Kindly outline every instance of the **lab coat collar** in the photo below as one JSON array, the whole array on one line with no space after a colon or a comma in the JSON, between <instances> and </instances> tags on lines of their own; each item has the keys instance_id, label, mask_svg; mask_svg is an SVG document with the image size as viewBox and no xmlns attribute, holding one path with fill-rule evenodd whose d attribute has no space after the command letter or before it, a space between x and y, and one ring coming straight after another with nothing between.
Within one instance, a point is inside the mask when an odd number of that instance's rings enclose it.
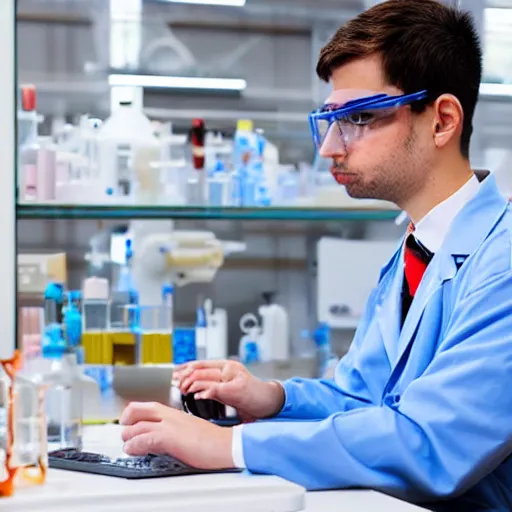
<instances>
[{"instance_id":1,"label":"lab coat collar","mask_svg":"<svg viewBox=\"0 0 512 512\"><path fill-rule=\"evenodd\" d=\"M479 191L464 207L454 219L440 252L452 255L461 255L468 256L475 252L504 213L508 205L508 200L500 193L494 175L486 171L475 171L477 176L481 183Z\"/></svg>"},{"instance_id":2,"label":"lab coat collar","mask_svg":"<svg viewBox=\"0 0 512 512\"><path fill-rule=\"evenodd\" d=\"M462 209L453 221L442 246L436 254L427 268L401 330L400 329L401 294L403 279L403 254L401 249L397 251L382 275L382 310L378 317L384 344L392 367L396 367L413 338L424 310L436 290L446 281L454 278L463 262L475 252L505 212L507 208L508 202L499 191L494 176L488 172L475 172L481 183L479 191Z\"/></svg>"}]
</instances>

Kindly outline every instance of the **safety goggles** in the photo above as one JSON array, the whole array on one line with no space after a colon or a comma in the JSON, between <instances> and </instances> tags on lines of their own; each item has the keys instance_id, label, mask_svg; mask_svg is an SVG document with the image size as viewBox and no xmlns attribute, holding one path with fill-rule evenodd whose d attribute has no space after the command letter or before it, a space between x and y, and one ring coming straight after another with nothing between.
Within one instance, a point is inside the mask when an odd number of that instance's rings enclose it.
<instances>
[{"instance_id":1,"label":"safety goggles","mask_svg":"<svg viewBox=\"0 0 512 512\"><path fill-rule=\"evenodd\" d=\"M313 139L317 149L324 153L332 144L335 150L345 149L354 141L362 138L376 122L392 117L400 107L426 99L428 95L426 90L421 91L413 94L392 96L383 93L363 96L361 91L357 92L345 90L335 91L322 107L309 115L309 121ZM340 143L344 146L340 149Z\"/></svg>"}]
</instances>

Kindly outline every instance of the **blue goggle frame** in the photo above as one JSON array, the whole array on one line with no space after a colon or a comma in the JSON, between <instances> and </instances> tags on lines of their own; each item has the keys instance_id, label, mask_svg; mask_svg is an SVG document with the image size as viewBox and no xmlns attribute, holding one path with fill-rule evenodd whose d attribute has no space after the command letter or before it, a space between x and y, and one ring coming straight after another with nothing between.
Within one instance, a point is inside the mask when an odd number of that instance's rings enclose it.
<instances>
[{"instance_id":1,"label":"blue goggle frame","mask_svg":"<svg viewBox=\"0 0 512 512\"><path fill-rule=\"evenodd\" d=\"M383 93L365 97L349 101L337 108L335 104L326 104L309 114L308 118L313 140L316 146L320 148L323 142L321 133L318 127L318 121L328 121L328 127L327 133L333 123L352 114L369 110L377 110L392 109L426 99L428 96L428 90L423 90L418 92L406 95L390 96Z\"/></svg>"}]
</instances>

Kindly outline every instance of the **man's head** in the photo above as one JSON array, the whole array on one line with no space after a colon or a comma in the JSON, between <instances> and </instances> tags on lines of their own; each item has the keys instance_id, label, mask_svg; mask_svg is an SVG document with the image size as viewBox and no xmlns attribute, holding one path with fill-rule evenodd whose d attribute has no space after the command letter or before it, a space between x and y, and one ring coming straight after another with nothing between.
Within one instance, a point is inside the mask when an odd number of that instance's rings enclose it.
<instances>
[{"instance_id":1,"label":"man's head","mask_svg":"<svg viewBox=\"0 0 512 512\"><path fill-rule=\"evenodd\" d=\"M348 90L361 90L392 95L412 94L424 90L428 91L428 99L398 108L393 116L376 122L366 129L365 135L345 146L322 148L321 154L334 160L333 172L339 183L345 184L351 196L386 199L399 204L419 191L427 179L436 179L429 172L458 159L468 159L473 117L479 91L482 69L482 54L479 40L471 16L433 0L389 0L373 7L341 27L321 52L316 71L321 79L333 82L333 96L328 102L336 102Z\"/></svg>"}]
</instances>

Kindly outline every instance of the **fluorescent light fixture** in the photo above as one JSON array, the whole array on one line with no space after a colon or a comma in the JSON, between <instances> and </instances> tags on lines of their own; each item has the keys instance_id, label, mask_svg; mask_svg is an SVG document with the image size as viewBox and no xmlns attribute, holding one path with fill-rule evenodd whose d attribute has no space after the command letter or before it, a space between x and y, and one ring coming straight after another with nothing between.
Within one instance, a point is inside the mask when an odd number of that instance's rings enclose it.
<instances>
[{"instance_id":1,"label":"fluorescent light fixture","mask_svg":"<svg viewBox=\"0 0 512 512\"><path fill-rule=\"evenodd\" d=\"M240 7L245 6L247 0L164 0L170 3L180 3L187 4L204 5L225 6L229 6Z\"/></svg>"},{"instance_id":2,"label":"fluorescent light fixture","mask_svg":"<svg viewBox=\"0 0 512 512\"><path fill-rule=\"evenodd\" d=\"M512 84L487 83L482 83L480 86L480 94L491 97L512 97Z\"/></svg>"},{"instance_id":3,"label":"fluorescent light fixture","mask_svg":"<svg viewBox=\"0 0 512 512\"><path fill-rule=\"evenodd\" d=\"M161 76L149 75L116 74L111 74L109 77L109 86L123 86L155 88L192 89L209 90L242 91L247 87L247 82L242 79L195 77Z\"/></svg>"}]
</instances>

